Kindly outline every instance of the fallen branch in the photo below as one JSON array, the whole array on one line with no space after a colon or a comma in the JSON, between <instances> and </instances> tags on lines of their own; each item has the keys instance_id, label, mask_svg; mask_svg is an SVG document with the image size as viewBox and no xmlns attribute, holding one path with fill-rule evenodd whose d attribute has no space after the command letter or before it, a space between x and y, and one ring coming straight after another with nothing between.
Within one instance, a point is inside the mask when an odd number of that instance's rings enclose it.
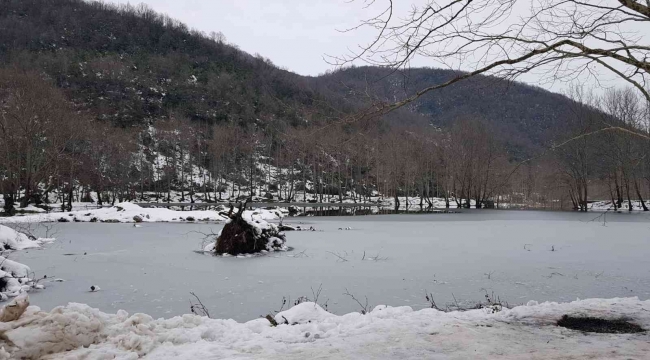
<instances>
[{"instance_id":1,"label":"fallen branch","mask_svg":"<svg viewBox=\"0 0 650 360\"><path fill-rule=\"evenodd\" d=\"M193 303L191 299L190 300L190 309L193 314L201 316L206 316L209 318L211 318L208 310L201 301L199 297L193 292L190 292L191 295L195 297L198 302L199 303Z\"/></svg>"},{"instance_id":2,"label":"fallen branch","mask_svg":"<svg viewBox=\"0 0 650 360\"><path fill-rule=\"evenodd\" d=\"M338 258L337 262L341 261L342 262L347 262L348 260L348 259L339 254L330 251L326 251L329 253L337 257ZM347 256L347 252L345 255Z\"/></svg>"}]
</instances>

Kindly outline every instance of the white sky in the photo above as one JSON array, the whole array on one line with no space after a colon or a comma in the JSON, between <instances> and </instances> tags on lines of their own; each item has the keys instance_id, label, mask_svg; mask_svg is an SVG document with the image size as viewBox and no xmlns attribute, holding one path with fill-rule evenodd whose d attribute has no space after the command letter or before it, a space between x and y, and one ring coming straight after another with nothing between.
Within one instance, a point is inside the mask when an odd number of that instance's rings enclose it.
<instances>
[{"instance_id":1,"label":"white sky","mask_svg":"<svg viewBox=\"0 0 650 360\"><path fill-rule=\"evenodd\" d=\"M317 75L333 68L323 60L323 54L341 55L347 52L346 46L353 47L370 39L373 33L367 31L363 32L343 33L339 31L356 25L362 19L370 14L369 10L364 11L362 1L351 2L343 0L151 0L138 1L114 0L110 2L136 5L140 3L145 3L155 10L166 14L185 23L192 28L206 32L221 32L225 35L227 42L238 45L242 50L252 54L258 53L271 60L275 64L302 75Z\"/></svg>"},{"instance_id":2,"label":"white sky","mask_svg":"<svg viewBox=\"0 0 650 360\"><path fill-rule=\"evenodd\" d=\"M372 7L363 8L369 0L147 0L138 1L108 0L117 3L146 4L158 12L164 13L187 24L191 28L206 32L220 32L225 35L227 42L235 44L241 49L252 54L258 53L272 61L276 65L302 75L317 75L334 68L323 59L325 54L337 56L349 54L349 49L354 49L372 40L375 33L369 29L346 32L340 31L358 25L361 20L370 18L383 8L385 1L377 0ZM568 85L560 82L552 83L539 83L540 74L530 73L517 80L544 87L554 92L562 92ZM435 66L423 57L412 62L411 66ZM610 86L619 86L624 85L623 81L611 76L608 80ZM400 7L408 6L412 3L424 3L424 0L405 0L399 3Z\"/></svg>"}]
</instances>

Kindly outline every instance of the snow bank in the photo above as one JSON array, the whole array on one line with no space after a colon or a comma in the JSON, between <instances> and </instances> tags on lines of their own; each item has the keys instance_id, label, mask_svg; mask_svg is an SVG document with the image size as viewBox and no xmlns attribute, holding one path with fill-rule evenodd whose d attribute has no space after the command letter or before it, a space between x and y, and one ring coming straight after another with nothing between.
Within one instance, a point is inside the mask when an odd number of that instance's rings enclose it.
<instances>
[{"instance_id":1,"label":"snow bank","mask_svg":"<svg viewBox=\"0 0 650 360\"><path fill-rule=\"evenodd\" d=\"M613 211L615 207L614 203L611 201L596 201L598 202L589 203L588 206L589 210L594 211ZM643 211L643 207L640 201L634 199L631 203L633 211ZM622 206L616 210L620 211L629 211L630 207L630 203L626 199L621 205ZM650 206L650 205L646 200L646 206Z\"/></svg>"},{"instance_id":2,"label":"snow bank","mask_svg":"<svg viewBox=\"0 0 650 360\"><path fill-rule=\"evenodd\" d=\"M111 207L88 210L80 210L68 212L63 212L45 213L22 216L18 216L0 219L0 222L11 223L56 222L109 222L122 223L145 222L173 222L196 221L222 221L228 219L217 211L207 210L185 211L178 211L165 208L144 208L132 203L124 202ZM275 220L283 218L288 212L286 209L274 208L262 209L248 210L244 212L244 217L253 220Z\"/></svg>"},{"instance_id":3,"label":"snow bank","mask_svg":"<svg viewBox=\"0 0 650 360\"><path fill-rule=\"evenodd\" d=\"M355 313L339 316L327 313L315 303L303 303L277 315L276 319L294 323L272 327L265 318L242 323L231 320L217 320L191 315L156 320L145 314L128 315L123 310L112 316L82 304L70 304L45 313L32 306L18 321L0 324L0 330L15 346L5 344L0 359L36 359L47 354L47 359L171 359L175 360L239 358L254 359L262 358L381 359L409 358L464 359L556 359L560 358L583 359L603 358L612 359L646 358L650 348L647 334L610 335L606 334L587 334L555 326L555 322L564 314L610 318L626 317L645 328L650 328L650 301L641 301L636 298L594 299L565 303L532 304L494 313L484 310L445 313L432 309L414 311L409 307L393 307L379 306L366 315Z\"/></svg>"},{"instance_id":4,"label":"snow bank","mask_svg":"<svg viewBox=\"0 0 650 360\"><path fill-rule=\"evenodd\" d=\"M47 212L46 210L35 206L31 204L29 206L23 207L18 208L15 210L21 213L43 213Z\"/></svg>"},{"instance_id":5,"label":"snow bank","mask_svg":"<svg viewBox=\"0 0 650 360\"><path fill-rule=\"evenodd\" d=\"M198 211L177 211L164 208L144 208L134 204L125 202L117 204L111 207L91 210L86 210L58 213L41 214L24 216L19 216L2 219L2 221L9 223L42 222L67 222L71 221L82 222L108 222L123 223L146 222L172 222L195 221L222 221L226 218L215 211L206 210Z\"/></svg>"},{"instance_id":6,"label":"snow bank","mask_svg":"<svg viewBox=\"0 0 650 360\"><path fill-rule=\"evenodd\" d=\"M25 233L18 232L13 229L3 225L0 225L0 245L2 245L4 250L20 250L32 248L36 248L40 247L42 243L50 239L39 239L33 240L29 238Z\"/></svg>"},{"instance_id":7,"label":"snow bank","mask_svg":"<svg viewBox=\"0 0 650 360\"><path fill-rule=\"evenodd\" d=\"M6 300L10 297L15 297L31 290L43 288L42 285L38 285L30 276L34 276L31 270L28 266L10 259L6 256L0 256L0 301ZM3 225L0 225L0 243L5 251L21 250L35 248L39 248L43 243L52 241L55 239L49 239L41 238L34 240L30 239L26 234L22 233Z\"/></svg>"},{"instance_id":8,"label":"snow bank","mask_svg":"<svg viewBox=\"0 0 650 360\"><path fill-rule=\"evenodd\" d=\"M45 287L39 284L32 278L29 277L34 275L29 267L23 264L6 258L7 257L0 256L0 301L4 301L11 297L15 297L35 289L41 289Z\"/></svg>"}]
</instances>

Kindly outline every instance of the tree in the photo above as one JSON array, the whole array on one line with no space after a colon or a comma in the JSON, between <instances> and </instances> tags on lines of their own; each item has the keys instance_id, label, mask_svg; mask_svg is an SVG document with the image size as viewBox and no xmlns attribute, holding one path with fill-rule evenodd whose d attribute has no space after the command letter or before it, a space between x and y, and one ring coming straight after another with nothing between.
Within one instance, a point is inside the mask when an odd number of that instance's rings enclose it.
<instances>
[{"instance_id":1,"label":"tree","mask_svg":"<svg viewBox=\"0 0 650 360\"><path fill-rule=\"evenodd\" d=\"M647 157L648 143L637 138L631 138L628 134L622 133L605 134L606 140L603 147L609 160L609 178L614 180L614 186L616 190L616 207L621 208L623 193L627 199L629 210L632 211L632 196L636 197L640 202L643 209L649 211L643 199L640 182L642 181L643 160ZM602 101L603 110L615 121L620 122L620 126L633 131L644 131L644 109L635 92L628 88L622 90L614 89L607 92Z\"/></svg>"},{"instance_id":2,"label":"tree","mask_svg":"<svg viewBox=\"0 0 650 360\"><path fill-rule=\"evenodd\" d=\"M5 199L5 214L13 214L15 201L20 197L20 204L23 208L31 202L41 203L41 185L49 186L54 174L59 170L59 163L75 141L79 132L72 131L75 123L84 121L73 110L61 92L38 74L13 68L0 68L0 156L0 189Z\"/></svg>"},{"instance_id":3,"label":"tree","mask_svg":"<svg viewBox=\"0 0 650 360\"><path fill-rule=\"evenodd\" d=\"M604 70L629 83L650 103L650 91L646 85L650 74L650 4L643 0L605 0L591 1L569 0L535 0L531 2L512 0L460 0L428 1L422 6L413 6L405 16L400 16L398 9L392 0L388 0L388 4L376 16L364 21L355 29L367 27L377 30L377 34L369 43L351 54L332 58L334 63L342 65L361 60L372 64L400 68L406 67L416 57L426 57L439 66L465 70L445 81L425 87L405 99L373 107L369 114L384 114L414 101L427 92L442 88L479 74L493 75L512 80L536 69L546 71L550 80L573 79L582 76L590 76L602 81L605 73L597 70Z\"/></svg>"}]
</instances>

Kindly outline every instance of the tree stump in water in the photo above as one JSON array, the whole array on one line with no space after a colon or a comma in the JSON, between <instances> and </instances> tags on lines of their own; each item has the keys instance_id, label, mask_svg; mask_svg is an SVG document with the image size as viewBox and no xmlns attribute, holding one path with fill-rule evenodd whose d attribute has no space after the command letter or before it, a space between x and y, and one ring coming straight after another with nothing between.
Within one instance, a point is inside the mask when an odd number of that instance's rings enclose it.
<instances>
[{"instance_id":1,"label":"tree stump in water","mask_svg":"<svg viewBox=\"0 0 650 360\"><path fill-rule=\"evenodd\" d=\"M281 233L277 226L262 220L244 219L243 215L246 204L244 204L235 215L229 211L230 219L222 230L216 241L215 254L227 254L234 255L258 253L264 251L279 251L288 249L285 244L286 240L285 235Z\"/></svg>"}]
</instances>

